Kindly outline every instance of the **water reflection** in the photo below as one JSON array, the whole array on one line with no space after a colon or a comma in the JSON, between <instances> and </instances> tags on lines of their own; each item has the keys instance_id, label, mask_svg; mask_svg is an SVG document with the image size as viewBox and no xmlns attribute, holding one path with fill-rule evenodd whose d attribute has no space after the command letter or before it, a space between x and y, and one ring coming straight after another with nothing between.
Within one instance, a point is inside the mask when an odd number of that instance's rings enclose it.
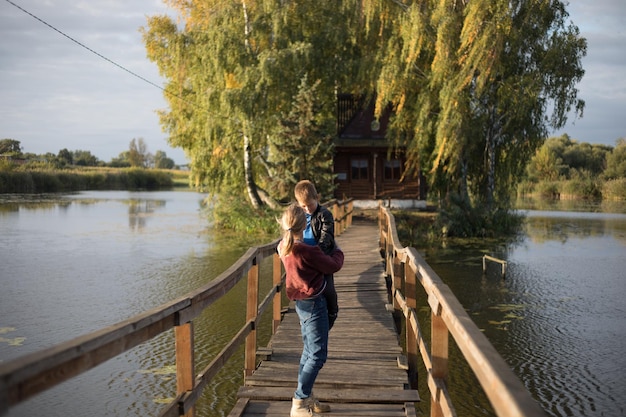
<instances>
[{"instance_id":1,"label":"water reflection","mask_svg":"<svg viewBox=\"0 0 626 417\"><path fill-rule=\"evenodd\" d=\"M514 242L465 242L452 244L445 249L423 248L428 262L449 286L475 322L511 366L533 395L552 416L613 416L626 415L626 381L623 377L626 361L622 352L626 351L626 280L624 274L626 267L626 212L623 204L610 212L568 212L564 210L567 205L554 205L557 211L527 210L525 234ZM486 398L478 391L466 365L454 357L451 362L450 384L459 387L464 394L459 398L459 415L494 415ZM490 268L483 275L481 258L484 253L508 261L507 278L501 279L498 267ZM451 352L456 356L459 352L454 345Z\"/></svg>"},{"instance_id":2,"label":"water reflection","mask_svg":"<svg viewBox=\"0 0 626 417\"><path fill-rule=\"evenodd\" d=\"M11 359L115 323L152 308L206 284L230 266L244 251L250 242L239 242L226 235L215 236L208 225L203 196L197 193L162 192L145 193L93 192L68 195L40 196L0 196L0 361ZM476 240L439 248L418 248L535 397L552 416L625 416L626 392L626 355L626 306L625 205L609 213L597 210L566 212L563 206L553 205L555 212L538 207L519 207L528 212L525 234L515 241ZM11 410L6 417L66 416L69 405L74 415L156 415L162 402L175 393L173 335L170 331L140 346ZM196 324L197 368L205 367L244 321L244 288L236 287L224 301L205 312ZM457 389L454 398L459 416L494 415L489 404L461 359L457 348L452 341L449 384ZM197 416L227 416L242 378L242 355L240 351L202 396ZM485 253L508 261L507 277L503 280L497 267L482 273L482 257ZM429 312L427 300L418 298L418 315L428 322ZM425 370L420 371L420 395L427 400ZM272 285L270 276L263 279L262 295ZM427 415L428 400L419 403L420 415ZM428 338L429 326L421 329Z\"/></svg>"},{"instance_id":3,"label":"water reflection","mask_svg":"<svg viewBox=\"0 0 626 417\"><path fill-rule=\"evenodd\" d=\"M155 307L205 285L229 267L248 248L247 244L222 235L215 237L208 224L204 195L191 192L132 192L116 191L44 196L0 196L0 361L7 361L113 324ZM173 332L170 331L46 392L10 410L7 416L52 417L65 416L70 406L74 415L155 415L177 390L172 368L175 364ZM198 370L207 365L245 321L245 287L239 285L225 299L207 311L195 323ZM237 390L242 381L243 355L237 354L210 386L198 405L197 416L227 415L234 403ZM268 343L270 316L260 325L261 343ZM262 263L262 293L271 287L271 278Z\"/></svg>"},{"instance_id":4,"label":"water reflection","mask_svg":"<svg viewBox=\"0 0 626 417\"><path fill-rule=\"evenodd\" d=\"M564 243L570 238L605 237L613 238L626 245L626 214L588 213L579 213L535 211L527 211L526 232L530 239L538 243L554 240Z\"/></svg>"},{"instance_id":5,"label":"water reflection","mask_svg":"<svg viewBox=\"0 0 626 417\"><path fill-rule=\"evenodd\" d=\"M146 225L147 220L158 208L164 208L166 204L166 200L152 200L146 199L142 200L136 199L131 199L127 201L128 208L129 224L130 229L135 230L142 230Z\"/></svg>"}]
</instances>

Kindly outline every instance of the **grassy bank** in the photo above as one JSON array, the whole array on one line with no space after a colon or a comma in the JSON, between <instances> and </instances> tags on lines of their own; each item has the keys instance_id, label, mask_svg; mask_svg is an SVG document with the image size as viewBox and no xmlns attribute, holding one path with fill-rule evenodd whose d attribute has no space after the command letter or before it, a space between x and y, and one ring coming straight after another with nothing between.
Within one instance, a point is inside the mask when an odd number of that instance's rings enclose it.
<instances>
[{"instance_id":1,"label":"grassy bank","mask_svg":"<svg viewBox=\"0 0 626 417\"><path fill-rule=\"evenodd\" d=\"M519 192L520 196L557 199L576 199L599 200L626 200L626 178L617 179L605 181L594 178L584 178L580 179L576 179L556 181L542 181L537 183L527 182L522 183L519 188Z\"/></svg>"},{"instance_id":2,"label":"grassy bank","mask_svg":"<svg viewBox=\"0 0 626 417\"><path fill-rule=\"evenodd\" d=\"M184 171L163 170L132 168L82 168L78 169L64 169L60 170L48 169L23 170L19 169L7 170L0 170L0 193L40 193L63 192L90 190L147 190L166 189L176 187L188 187L188 173Z\"/></svg>"}]
</instances>

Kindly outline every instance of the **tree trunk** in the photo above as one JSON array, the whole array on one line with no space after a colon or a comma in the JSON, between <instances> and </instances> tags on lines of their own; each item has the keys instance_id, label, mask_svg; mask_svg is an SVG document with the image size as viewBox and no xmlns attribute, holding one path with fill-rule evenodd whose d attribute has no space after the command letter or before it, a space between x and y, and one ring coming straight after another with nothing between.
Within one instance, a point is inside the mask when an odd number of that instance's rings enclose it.
<instances>
[{"instance_id":1,"label":"tree trunk","mask_svg":"<svg viewBox=\"0 0 626 417\"><path fill-rule=\"evenodd\" d=\"M258 208L263 205L263 203L259 195L254 179L252 164L251 147L249 136L244 133L244 167L246 186L249 198L251 203L254 208Z\"/></svg>"},{"instance_id":2,"label":"tree trunk","mask_svg":"<svg viewBox=\"0 0 626 417\"><path fill-rule=\"evenodd\" d=\"M490 212L492 210L494 201L495 185L495 138L493 137L493 133L489 133L486 139L487 165L487 179L486 202L487 208Z\"/></svg>"},{"instance_id":3,"label":"tree trunk","mask_svg":"<svg viewBox=\"0 0 626 417\"><path fill-rule=\"evenodd\" d=\"M488 210L492 210L494 203L496 175L496 154L497 138L501 131L500 120L497 115L497 111L495 107L490 108L490 121L487 129L485 141L485 152L487 177L485 202Z\"/></svg>"}]
</instances>

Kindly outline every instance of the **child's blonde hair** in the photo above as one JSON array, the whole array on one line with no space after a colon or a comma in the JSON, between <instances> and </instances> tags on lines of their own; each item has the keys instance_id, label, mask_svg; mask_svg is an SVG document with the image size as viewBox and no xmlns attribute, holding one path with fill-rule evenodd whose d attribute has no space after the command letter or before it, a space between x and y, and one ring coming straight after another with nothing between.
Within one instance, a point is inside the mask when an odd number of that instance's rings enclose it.
<instances>
[{"instance_id":1,"label":"child's blonde hair","mask_svg":"<svg viewBox=\"0 0 626 417\"><path fill-rule=\"evenodd\" d=\"M279 248L279 253L281 256L285 256L291 253L293 247L295 242L295 236L299 236L306 227L306 216L303 208L296 204L290 204L284 212L281 218L280 223L283 230L283 240Z\"/></svg>"},{"instance_id":2,"label":"child's blonde hair","mask_svg":"<svg viewBox=\"0 0 626 417\"><path fill-rule=\"evenodd\" d=\"M308 180L302 180L297 183L294 188L294 193L295 197L298 202L310 202L314 200L317 201L319 197L314 184Z\"/></svg>"}]
</instances>

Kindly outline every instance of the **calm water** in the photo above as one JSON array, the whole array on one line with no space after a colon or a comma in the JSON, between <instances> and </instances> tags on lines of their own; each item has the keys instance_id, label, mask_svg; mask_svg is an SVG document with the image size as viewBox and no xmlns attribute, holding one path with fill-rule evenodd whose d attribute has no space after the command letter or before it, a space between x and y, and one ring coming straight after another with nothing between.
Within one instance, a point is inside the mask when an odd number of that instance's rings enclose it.
<instances>
[{"instance_id":1,"label":"calm water","mask_svg":"<svg viewBox=\"0 0 626 417\"><path fill-rule=\"evenodd\" d=\"M120 321L175 298L215 278L248 248L212 234L201 194L190 192L86 192L81 194L44 197L0 196L0 361L6 361ZM626 210L619 204L614 207L528 206L527 235L509 244L483 242L422 252L431 265L453 290L468 312L551 416L624 416L626 401L626 356L626 255ZM173 346L173 336L169 332L151 342L134 349L11 410L7 416L82 416L106 415L117 416L154 415L175 392ZM195 322L198 370L207 365L226 340L236 333L245 315L245 289L240 286ZM215 379L198 406L198 416L221 416L228 413L241 380L242 353ZM462 364L453 357L449 384L464 387L457 406L460 416L492 415L487 400L476 391ZM482 255L486 253L509 261L506 279L500 278L498 266L492 263L482 275Z\"/></svg>"},{"instance_id":2,"label":"calm water","mask_svg":"<svg viewBox=\"0 0 626 417\"><path fill-rule=\"evenodd\" d=\"M87 192L73 195L31 196L0 196L0 361L6 361L113 324L182 295L206 283L228 268L248 248L211 235L202 193L176 192ZM162 403L176 394L172 331L167 333L10 410L9 417L68 416L68 411L77 416L111 415L116 416L157 415ZM204 367L243 324L245 312L245 288L239 285L222 301L195 322L198 370ZM200 404L198 415L219 415L232 407L231 401L242 379L241 361L232 364L217 377Z\"/></svg>"},{"instance_id":3,"label":"calm water","mask_svg":"<svg viewBox=\"0 0 626 417\"><path fill-rule=\"evenodd\" d=\"M527 215L526 234L513 244L474 242L455 247L424 250L425 259L451 288L473 319L551 416L626 416L626 274L626 204L580 206L572 201L543 207L525 204L524 209ZM460 361L451 359L450 385L461 385L467 396L457 403L459 415L493 415L487 400L473 388L476 384ZM508 261L507 276L502 280L500 264L488 263L487 274L482 273L482 257L483 253Z\"/></svg>"}]
</instances>

